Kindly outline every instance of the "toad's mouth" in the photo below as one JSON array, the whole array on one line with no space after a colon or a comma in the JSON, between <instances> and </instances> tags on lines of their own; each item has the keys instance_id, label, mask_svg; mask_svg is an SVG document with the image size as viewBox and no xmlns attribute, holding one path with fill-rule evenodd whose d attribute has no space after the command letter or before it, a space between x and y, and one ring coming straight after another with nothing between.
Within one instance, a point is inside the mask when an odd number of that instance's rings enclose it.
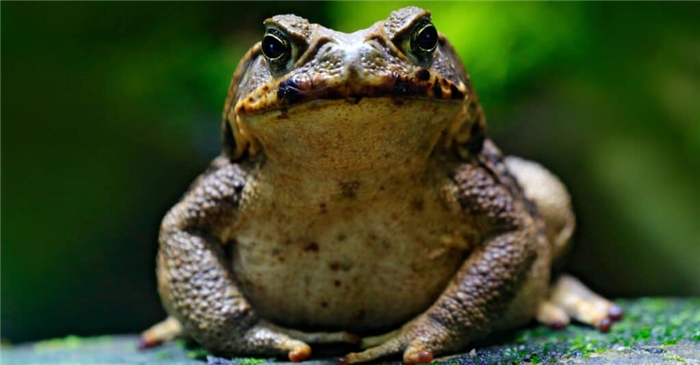
<instances>
[{"instance_id":1,"label":"toad's mouth","mask_svg":"<svg viewBox=\"0 0 700 365\"><path fill-rule=\"evenodd\" d=\"M255 90L246 98L239 100L235 108L236 115L256 115L275 110L280 110L284 111L290 107L319 100L334 100L345 99L350 103L357 103L364 98L390 97L396 99L398 103L402 98L412 98L429 99L439 101L463 101L470 96L467 92L468 86L461 82L456 83L443 77L436 75L425 69L419 69L415 74L407 76L392 73L387 75L359 77L337 78L310 78L304 75L297 75L291 76L272 85L264 85Z\"/></svg>"}]
</instances>

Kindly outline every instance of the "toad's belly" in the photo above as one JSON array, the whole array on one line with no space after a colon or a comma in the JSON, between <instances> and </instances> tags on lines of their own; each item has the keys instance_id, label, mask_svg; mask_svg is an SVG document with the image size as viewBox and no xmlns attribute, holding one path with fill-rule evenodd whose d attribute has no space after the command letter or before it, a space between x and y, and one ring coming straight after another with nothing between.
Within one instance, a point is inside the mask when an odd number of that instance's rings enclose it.
<instances>
[{"instance_id":1,"label":"toad's belly","mask_svg":"<svg viewBox=\"0 0 700 365\"><path fill-rule=\"evenodd\" d=\"M247 225L238 232L233 250L233 267L240 284L255 310L263 317L282 325L303 329L345 330L360 332L386 329L397 326L429 307L444 289L463 260L469 247L464 229L442 214L382 214L365 211L361 214L329 214L297 220L286 217L268 217L267 221Z\"/></svg>"}]
</instances>

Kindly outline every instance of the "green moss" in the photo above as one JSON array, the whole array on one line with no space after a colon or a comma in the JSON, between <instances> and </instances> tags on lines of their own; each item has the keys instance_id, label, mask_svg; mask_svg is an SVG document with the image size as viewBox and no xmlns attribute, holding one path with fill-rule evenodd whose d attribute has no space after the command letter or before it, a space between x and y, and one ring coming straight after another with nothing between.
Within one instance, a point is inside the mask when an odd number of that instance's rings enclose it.
<instances>
[{"instance_id":1,"label":"green moss","mask_svg":"<svg viewBox=\"0 0 700 365\"><path fill-rule=\"evenodd\" d=\"M78 348L87 344L93 344L97 342L106 342L111 340L111 336L85 337L81 337L73 335L70 335L65 337L46 340L38 342L33 345L35 351L49 351L59 349L73 349Z\"/></svg>"},{"instance_id":2,"label":"green moss","mask_svg":"<svg viewBox=\"0 0 700 365\"><path fill-rule=\"evenodd\" d=\"M264 363L268 361L268 359L252 358L235 358L231 359L232 364L243 365L255 365Z\"/></svg>"},{"instance_id":3,"label":"green moss","mask_svg":"<svg viewBox=\"0 0 700 365\"><path fill-rule=\"evenodd\" d=\"M465 357L463 363L476 363L494 361L501 363L518 363L522 362L547 363L569 358L588 358L594 355L599 356L610 349L629 351L649 351L653 348L663 353L663 347L670 347L683 342L700 341L700 299L677 300L673 299L642 298L634 300L621 300L616 302L625 310L625 316L623 320L615 324L609 333L602 333L590 327L574 324L560 331L554 331L544 326L531 327L517 331L512 335L512 339L500 337L487 342L492 346L477 348L477 356ZM512 345L501 345L511 340Z\"/></svg>"},{"instance_id":4,"label":"green moss","mask_svg":"<svg viewBox=\"0 0 700 365\"><path fill-rule=\"evenodd\" d=\"M196 348L187 350L186 355L190 358L200 360L205 360L209 354L206 350L200 347L201 348Z\"/></svg>"},{"instance_id":5,"label":"green moss","mask_svg":"<svg viewBox=\"0 0 700 365\"><path fill-rule=\"evenodd\" d=\"M669 360L672 360L680 362L685 362L685 359L677 355L667 354L665 354L664 357L665 358Z\"/></svg>"}]
</instances>

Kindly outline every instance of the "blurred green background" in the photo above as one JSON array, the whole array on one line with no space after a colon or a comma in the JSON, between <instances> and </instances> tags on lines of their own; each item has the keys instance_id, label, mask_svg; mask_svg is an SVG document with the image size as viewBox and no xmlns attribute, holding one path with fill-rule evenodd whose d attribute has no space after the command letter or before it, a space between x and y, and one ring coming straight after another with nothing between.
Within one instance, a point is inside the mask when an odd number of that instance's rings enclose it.
<instances>
[{"instance_id":1,"label":"blurred green background","mask_svg":"<svg viewBox=\"0 0 700 365\"><path fill-rule=\"evenodd\" d=\"M289 11L344 32L366 27L405 3L270 3L2 3L2 337L14 342L74 333L82 335L138 331L165 316L157 297L154 271L157 233L160 219L219 150L219 119L231 74L244 51L260 38L265 17ZM568 269L600 292L613 297L649 295L700 295L700 61L699 3L433 3L418 4L433 11L435 26L450 38L462 56L485 107L492 136L504 151L542 162L561 177L572 191L579 224Z\"/></svg>"}]
</instances>

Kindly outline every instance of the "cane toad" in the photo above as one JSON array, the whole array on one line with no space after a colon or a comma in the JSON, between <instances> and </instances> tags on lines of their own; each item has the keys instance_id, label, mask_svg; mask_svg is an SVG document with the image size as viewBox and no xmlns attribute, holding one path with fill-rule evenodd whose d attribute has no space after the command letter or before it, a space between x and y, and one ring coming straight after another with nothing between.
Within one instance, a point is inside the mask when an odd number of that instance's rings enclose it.
<instances>
[{"instance_id":1,"label":"cane toad","mask_svg":"<svg viewBox=\"0 0 700 365\"><path fill-rule=\"evenodd\" d=\"M279 15L266 20L264 37L241 59L231 83L223 115L223 151L165 217L161 225L157 263L158 288L169 319L143 333L144 344L153 344L183 332L214 353L229 355L284 356L298 362L311 356L310 343L356 342L363 350L342 357L344 363L362 362L400 354L406 363L430 362L435 356L464 350L470 342L499 329L516 326L534 318L553 327L562 327L572 318L606 331L621 314L620 309L567 275L551 281L550 268L568 244L575 222L568 193L560 181L539 164L514 157L504 157L485 133L485 117L465 68L447 38L435 29L429 12L413 6L395 11L367 29L348 34L335 31L293 15Z\"/></svg>"}]
</instances>

